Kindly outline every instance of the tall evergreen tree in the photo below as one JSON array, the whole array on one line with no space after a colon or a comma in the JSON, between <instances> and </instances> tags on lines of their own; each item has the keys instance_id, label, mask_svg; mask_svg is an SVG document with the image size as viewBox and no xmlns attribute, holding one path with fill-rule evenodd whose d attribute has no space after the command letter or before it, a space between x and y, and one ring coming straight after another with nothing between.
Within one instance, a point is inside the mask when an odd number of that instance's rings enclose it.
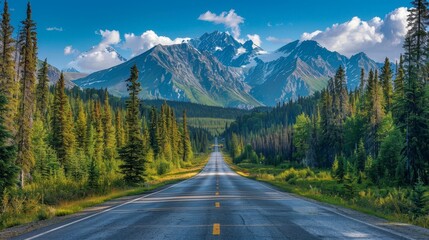
<instances>
[{"instance_id":1,"label":"tall evergreen tree","mask_svg":"<svg viewBox=\"0 0 429 240\"><path fill-rule=\"evenodd\" d=\"M344 139L343 126L347 116L349 112L349 105L348 103L349 99L347 90L347 86L345 73L344 69L340 66L334 78L333 94L333 102L332 100L333 108L334 119L335 133L334 131L336 142L336 149L337 153L341 153L343 149L344 143Z\"/></svg>"},{"instance_id":2,"label":"tall evergreen tree","mask_svg":"<svg viewBox=\"0 0 429 240\"><path fill-rule=\"evenodd\" d=\"M111 110L109 102L109 95L107 90L106 88L104 95L104 103L103 120L104 144L104 156L105 160L112 160L116 155L116 144L115 133L115 129L112 122L112 117Z\"/></svg>"},{"instance_id":3,"label":"tall evergreen tree","mask_svg":"<svg viewBox=\"0 0 429 240\"><path fill-rule=\"evenodd\" d=\"M0 93L0 197L2 197L5 189L8 187L13 186L16 182L16 175L19 170L15 164L16 150L16 145L11 145L8 141L10 134L7 130L4 124L7 111L6 104L7 106L7 100L5 96Z\"/></svg>"},{"instance_id":4,"label":"tall evergreen tree","mask_svg":"<svg viewBox=\"0 0 429 240\"><path fill-rule=\"evenodd\" d=\"M399 126L404 126L406 121L406 109L404 109L404 105L405 101L404 102L405 94L405 88L404 84L405 78L405 72L403 64L403 58L401 54L399 64L395 80L394 81L394 90L392 99L393 99L392 109L392 113L395 120L395 123Z\"/></svg>"},{"instance_id":5,"label":"tall evergreen tree","mask_svg":"<svg viewBox=\"0 0 429 240\"><path fill-rule=\"evenodd\" d=\"M61 73L60 77L56 85L55 92L53 107L52 126L52 144L57 152L59 162L65 167L66 172L67 172L71 162L75 148L75 137L74 133L72 113L70 107L68 97L65 92L65 84L64 75Z\"/></svg>"},{"instance_id":6,"label":"tall evergreen tree","mask_svg":"<svg viewBox=\"0 0 429 240\"><path fill-rule=\"evenodd\" d=\"M129 79L127 79L127 87L129 94L129 98L126 103L127 107L127 114L126 118L127 124L128 140L125 146L121 149L119 153L123 163L120 167L124 176L125 181L130 184L138 183L144 180L145 165L144 152L144 146L141 133L141 128L139 123L140 111L140 101L138 96L141 89L140 84L138 81L138 70L135 64L131 69L131 75Z\"/></svg>"},{"instance_id":7,"label":"tall evergreen tree","mask_svg":"<svg viewBox=\"0 0 429 240\"><path fill-rule=\"evenodd\" d=\"M87 148L87 118L82 101L78 101L77 105L78 105L77 109L78 113L77 114L76 125L75 130L76 128L76 137L77 147L82 150L86 150Z\"/></svg>"},{"instance_id":8,"label":"tall evergreen tree","mask_svg":"<svg viewBox=\"0 0 429 240\"><path fill-rule=\"evenodd\" d=\"M375 73L371 70L369 75L367 92L366 95L366 115L368 125L367 126L367 138L366 143L369 154L374 157L377 156L380 144L380 140L377 135L379 128L384 116L383 106L383 95L379 80L378 79L378 72L376 69Z\"/></svg>"},{"instance_id":9,"label":"tall evergreen tree","mask_svg":"<svg viewBox=\"0 0 429 240\"><path fill-rule=\"evenodd\" d=\"M426 30L429 25L429 17L428 4L427 0L413 0L410 4L413 6L408 9L409 12L407 22L408 20L408 31L407 38L405 42L405 55L407 59L409 64L406 66L409 70L409 77L416 80L421 82L426 81L426 76L425 69L427 57L428 37Z\"/></svg>"},{"instance_id":10,"label":"tall evergreen tree","mask_svg":"<svg viewBox=\"0 0 429 240\"><path fill-rule=\"evenodd\" d=\"M365 72L364 68L361 68L360 81L359 90L361 94L361 96L364 92L364 90L366 86Z\"/></svg>"},{"instance_id":11,"label":"tall evergreen tree","mask_svg":"<svg viewBox=\"0 0 429 240\"><path fill-rule=\"evenodd\" d=\"M183 146L182 155L182 160L184 161L188 161L192 159L193 157L192 145L191 144L189 133L187 126L187 121L186 110L184 110L183 113L183 123L182 142L182 148Z\"/></svg>"},{"instance_id":12,"label":"tall evergreen tree","mask_svg":"<svg viewBox=\"0 0 429 240\"><path fill-rule=\"evenodd\" d=\"M36 93L37 103L37 108L38 112L44 121L47 121L46 116L48 108L49 92L49 85L48 70L48 66L47 59L45 59L45 60L42 65L43 66L39 69L38 76L38 81Z\"/></svg>"},{"instance_id":13,"label":"tall evergreen tree","mask_svg":"<svg viewBox=\"0 0 429 240\"><path fill-rule=\"evenodd\" d=\"M21 87L20 96L20 103L18 115L18 125L19 127L17 135L18 151L17 162L21 168L20 183L22 188L24 185L25 177L33 166L35 161L32 151L32 146L31 142L32 136L32 126L35 101L34 103L35 93L36 74L37 54L37 44L36 25L32 18L31 6L29 2L27 5L27 14L26 18L22 23L22 29L21 29L19 42L20 48L20 67L21 71L20 76L20 83Z\"/></svg>"},{"instance_id":14,"label":"tall evergreen tree","mask_svg":"<svg viewBox=\"0 0 429 240\"><path fill-rule=\"evenodd\" d=\"M426 66L427 62L427 53L428 35L426 31L429 25L429 20L428 2L425 0L414 0L412 3L413 8L409 8L408 25L408 31L406 40L404 45L405 53L407 74L405 84L405 94L403 106L406 113L405 123L402 127L405 131L405 144L406 172L408 181L412 183L416 182L419 176L426 180L428 172L423 170L428 163L429 155L427 148L429 140L427 134L428 129L427 114L425 107L427 104L427 99L425 98L424 87L428 79Z\"/></svg>"},{"instance_id":15,"label":"tall evergreen tree","mask_svg":"<svg viewBox=\"0 0 429 240\"><path fill-rule=\"evenodd\" d=\"M125 136L124 132L123 123L121 112L121 109L117 109L115 113L115 122L116 132L115 130L116 136L116 144L117 149L121 148L124 145L125 141Z\"/></svg>"},{"instance_id":16,"label":"tall evergreen tree","mask_svg":"<svg viewBox=\"0 0 429 240\"><path fill-rule=\"evenodd\" d=\"M19 85L15 78L15 63L14 54L15 50L14 43L15 42L12 36L14 30L10 23L10 16L9 12L8 1L5 1L0 30L0 44L1 48L0 55L0 93L4 94L7 99L8 103L6 106L5 119L5 125L7 129L10 133L13 138L17 132L16 117L18 109L18 99Z\"/></svg>"},{"instance_id":17,"label":"tall evergreen tree","mask_svg":"<svg viewBox=\"0 0 429 240\"><path fill-rule=\"evenodd\" d=\"M392 107L393 88L392 87L392 73L391 66L390 62L388 58L386 58L382 70L380 78L382 86L383 93L384 99L384 105L386 112L391 111Z\"/></svg>"},{"instance_id":18,"label":"tall evergreen tree","mask_svg":"<svg viewBox=\"0 0 429 240\"><path fill-rule=\"evenodd\" d=\"M94 155L100 166L103 160L104 150L104 132L102 118L101 107L100 100L98 99L94 101L94 105L92 115L92 122L94 129Z\"/></svg>"},{"instance_id":19,"label":"tall evergreen tree","mask_svg":"<svg viewBox=\"0 0 429 240\"><path fill-rule=\"evenodd\" d=\"M320 116L321 120L321 140L322 158L324 161L320 164L324 167L331 166L334 160L335 154L335 147L333 146L336 140L334 134L334 124L332 108L332 97L329 90L328 91L329 87L322 91L321 108L321 112ZM333 81L332 78L329 82L329 86L333 85Z\"/></svg>"}]
</instances>

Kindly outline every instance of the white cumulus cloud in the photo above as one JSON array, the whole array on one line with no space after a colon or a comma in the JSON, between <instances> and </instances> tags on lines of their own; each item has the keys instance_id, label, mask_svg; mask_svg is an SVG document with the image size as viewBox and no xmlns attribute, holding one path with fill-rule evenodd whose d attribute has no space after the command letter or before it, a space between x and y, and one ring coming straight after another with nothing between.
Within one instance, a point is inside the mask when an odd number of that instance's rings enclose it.
<instances>
[{"instance_id":1,"label":"white cumulus cloud","mask_svg":"<svg viewBox=\"0 0 429 240\"><path fill-rule=\"evenodd\" d=\"M115 30L100 30L96 32L96 34L100 34L102 37L102 42L99 44L107 45L111 45L118 44L121 40L119 31Z\"/></svg>"},{"instance_id":2,"label":"white cumulus cloud","mask_svg":"<svg viewBox=\"0 0 429 240\"><path fill-rule=\"evenodd\" d=\"M128 33L124 35L125 41L122 47L126 49L130 49L133 57L148 50L159 44L164 45L168 45L179 44L184 42L188 42L191 38L180 38L172 39L168 37L164 36L160 36L156 34L153 30L148 30L140 35L136 35L133 33Z\"/></svg>"},{"instance_id":3,"label":"white cumulus cloud","mask_svg":"<svg viewBox=\"0 0 429 240\"><path fill-rule=\"evenodd\" d=\"M257 34L248 34L247 36L255 45L260 46L261 46L262 42L260 36Z\"/></svg>"},{"instance_id":4,"label":"white cumulus cloud","mask_svg":"<svg viewBox=\"0 0 429 240\"><path fill-rule=\"evenodd\" d=\"M78 50L74 49L72 45L68 45L70 46L66 46L64 49L64 55L70 55L76 53L77 51Z\"/></svg>"},{"instance_id":5,"label":"white cumulus cloud","mask_svg":"<svg viewBox=\"0 0 429 240\"><path fill-rule=\"evenodd\" d=\"M82 72L87 72L89 73L101 70L115 66L123 62L123 60L115 50L111 47L121 42L119 31L113 30L100 30L95 33L101 35L102 39L98 45L92 47L89 51L81 53L77 58L68 64L69 66L77 69ZM65 54L67 49L64 49Z\"/></svg>"},{"instance_id":6,"label":"white cumulus cloud","mask_svg":"<svg viewBox=\"0 0 429 240\"><path fill-rule=\"evenodd\" d=\"M407 31L407 19L408 13L407 8L401 7L387 14L383 19L375 17L369 21L365 21L357 17L353 17L350 21L335 24L327 28L323 31L318 30L310 33L303 33L300 40L313 40L317 41L323 46L330 50L339 52L347 56L350 56L359 52L365 52L372 58L378 61L382 61L386 57L396 59L402 51L403 41Z\"/></svg>"},{"instance_id":7,"label":"white cumulus cloud","mask_svg":"<svg viewBox=\"0 0 429 240\"><path fill-rule=\"evenodd\" d=\"M236 10L232 9L228 12L224 11L218 15L209 11L206 12L200 15L198 19L204 21L206 21L211 22L217 24L223 24L226 28L231 29L234 38L239 39L240 33L240 24L244 23L244 18L235 13L235 11Z\"/></svg>"},{"instance_id":8,"label":"white cumulus cloud","mask_svg":"<svg viewBox=\"0 0 429 240\"><path fill-rule=\"evenodd\" d=\"M48 27L47 26L46 31L55 31L62 32L63 30L63 28L61 27Z\"/></svg>"}]
</instances>

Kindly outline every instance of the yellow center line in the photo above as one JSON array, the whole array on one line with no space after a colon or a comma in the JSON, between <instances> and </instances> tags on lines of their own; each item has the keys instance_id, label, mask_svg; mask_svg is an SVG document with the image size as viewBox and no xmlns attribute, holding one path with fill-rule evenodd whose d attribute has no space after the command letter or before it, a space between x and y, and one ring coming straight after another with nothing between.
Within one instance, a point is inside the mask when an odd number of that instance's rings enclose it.
<instances>
[{"instance_id":1,"label":"yellow center line","mask_svg":"<svg viewBox=\"0 0 429 240\"><path fill-rule=\"evenodd\" d=\"M220 202L216 202L215 205L216 208L219 208L220 206Z\"/></svg>"},{"instance_id":2,"label":"yellow center line","mask_svg":"<svg viewBox=\"0 0 429 240\"><path fill-rule=\"evenodd\" d=\"M219 192L217 190L216 195L219 195Z\"/></svg>"},{"instance_id":3,"label":"yellow center line","mask_svg":"<svg viewBox=\"0 0 429 240\"><path fill-rule=\"evenodd\" d=\"M213 223L213 235L220 235L220 224L219 223L215 223L214 225Z\"/></svg>"}]
</instances>

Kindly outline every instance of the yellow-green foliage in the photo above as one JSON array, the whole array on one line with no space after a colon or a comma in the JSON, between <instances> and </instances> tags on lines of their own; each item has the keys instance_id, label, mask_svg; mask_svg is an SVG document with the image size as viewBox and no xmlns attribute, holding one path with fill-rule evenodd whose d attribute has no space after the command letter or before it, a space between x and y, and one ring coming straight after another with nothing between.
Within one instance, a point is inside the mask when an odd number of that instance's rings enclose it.
<instances>
[{"instance_id":1,"label":"yellow-green foliage","mask_svg":"<svg viewBox=\"0 0 429 240\"><path fill-rule=\"evenodd\" d=\"M286 170L276 176L276 179L289 182L295 181L299 179L301 180L309 178L313 178L315 177L315 173L310 169L308 168L297 170L296 169L292 167L292 168Z\"/></svg>"}]
</instances>

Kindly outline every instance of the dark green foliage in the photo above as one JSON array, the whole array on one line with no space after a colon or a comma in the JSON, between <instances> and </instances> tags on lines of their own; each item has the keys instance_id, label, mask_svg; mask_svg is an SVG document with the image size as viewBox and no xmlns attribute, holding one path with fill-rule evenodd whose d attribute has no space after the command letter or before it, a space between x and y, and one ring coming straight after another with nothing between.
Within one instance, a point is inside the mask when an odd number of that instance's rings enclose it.
<instances>
[{"instance_id":1,"label":"dark green foliage","mask_svg":"<svg viewBox=\"0 0 429 240\"><path fill-rule=\"evenodd\" d=\"M346 169L345 160L342 156L337 156L334 161L332 167L332 172L334 177L336 178L338 182L342 182L346 173Z\"/></svg>"},{"instance_id":2,"label":"dark green foliage","mask_svg":"<svg viewBox=\"0 0 429 240\"><path fill-rule=\"evenodd\" d=\"M344 177L344 181L343 185L344 189L344 194L347 200L348 199L353 199L356 195L357 194L356 179L351 175L347 175L345 176Z\"/></svg>"},{"instance_id":3,"label":"dark green foliage","mask_svg":"<svg viewBox=\"0 0 429 240\"><path fill-rule=\"evenodd\" d=\"M186 114L186 110L184 110L183 113L183 120L182 139L182 157L183 161L188 161L193 158L193 155L191 142L189 133L187 125Z\"/></svg>"},{"instance_id":4,"label":"dark green foliage","mask_svg":"<svg viewBox=\"0 0 429 240\"><path fill-rule=\"evenodd\" d=\"M383 91L384 101L384 105L386 112L391 110L392 108L392 99L393 95L392 80L392 73L391 66L390 62L388 58L386 58L384 64L381 71L380 80L382 85Z\"/></svg>"},{"instance_id":5,"label":"dark green foliage","mask_svg":"<svg viewBox=\"0 0 429 240\"><path fill-rule=\"evenodd\" d=\"M139 121L140 111L140 101L138 97L140 90L140 84L138 81L138 70L136 66L133 66L131 70L131 75L129 79L127 79L127 87L130 97L127 103L127 113L126 118L128 137L128 143L119 151L120 157L123 163L120 167L126 182L130 184L134 184L142 182L145 168L144 147Z\"/></svg>"},{"instance_id":6,"label":"dark green foliage","mask_svg":"<svg viewBox=\"0 0 429 240\"><path fill-rule=\"evenodd\" d=\"M38 73L38 82L36 90L36 103L38 112L37 112L42 118L45 122L47 119L47 111L49 103L49 85L48 70L48 66L47 59L45 59Z\"/></svg>"},{"instance_id":7,"label":"dark green foliage","mask_svg":"<svg viewBox=\"0 0 429 240\"><path fill-rule=\"evenodd\" d=\"M367 157L363 141L361 140L360 139L357 150L356 151L356 167L358 171L363 172L365 169L365 163L367 159Z\"/></svg>"},{"instance_id":8,"label":"dark green foliage","mask_svg":"<svg viewBox=\"0 0 429 240\"><path fill-rule=\"evenodd\" d=\"M1 48L0 55L0 93L5 95L8 102L6 107L5 118L5 125L7 130L11 133L12 137L16 136L17 131L16 116L18 107L19 85L15 78L16 74L15 63L15 41L12 36L14 29L9 22L11 21L9 12L8 1L4 1L4 5L1 24L0 31L0 44Z\"/></svg>"},{"instance_id":9,"label":"dark green foliage","mask_svg":"<svg viewBox=\"0 0 429 240\"><path fill-rule=\"evenodd\" d=\"M424 187L423 183L420 178L416 183L414 187L414 189L412 193L412 200L414 207L413 205L412 213L416 216L422 216L427 214L428 212L428 205L427 207L428 201L428 197L426 194L426 190Z\"/></svg>"},{"instance_id":10,"label":"dark green foliage","mask_svg":"<svg viewBox=\"0 0 429 240\"><path fill-rule=\"evenodd\" d=\"M0 197L2 197L4 192L6 188L13 186L16 182L17 178L16 178L19 168L15 165L16 151L16 146L11 144L6 141L10 138L10 133L6 129L4 125L4 118L6 110L5 106L6 106L7 102L6 97L0 93Z\"/></svg>"},{"instance_id":11,"label":"dark green foliage","mask_svg":"<svg viewBox=\"0 0 429 240\"><path fill-rule=\"evenodd\" d=\"M99 167L96 160L95 159L91 159L93 160L90 162L88 173L88 186L89 188L94 190L98 188L99 186L100 172Z\"/></svg>"},{"instance_id":12,"label":"dark green foliage","mask_svg":"<svg viewBox=\"0 0 429 240\"><path fill-rule=\"evenodd\" d=\"M397 166L399 165L403 157L401 153L404 145L403 144L404 141L401 133L398 129L394 129L385 139L381 145L380 153L377 164L379 169L379 176L388 179L395 179L396 177Z\"/></svg>"}]
</instances>

